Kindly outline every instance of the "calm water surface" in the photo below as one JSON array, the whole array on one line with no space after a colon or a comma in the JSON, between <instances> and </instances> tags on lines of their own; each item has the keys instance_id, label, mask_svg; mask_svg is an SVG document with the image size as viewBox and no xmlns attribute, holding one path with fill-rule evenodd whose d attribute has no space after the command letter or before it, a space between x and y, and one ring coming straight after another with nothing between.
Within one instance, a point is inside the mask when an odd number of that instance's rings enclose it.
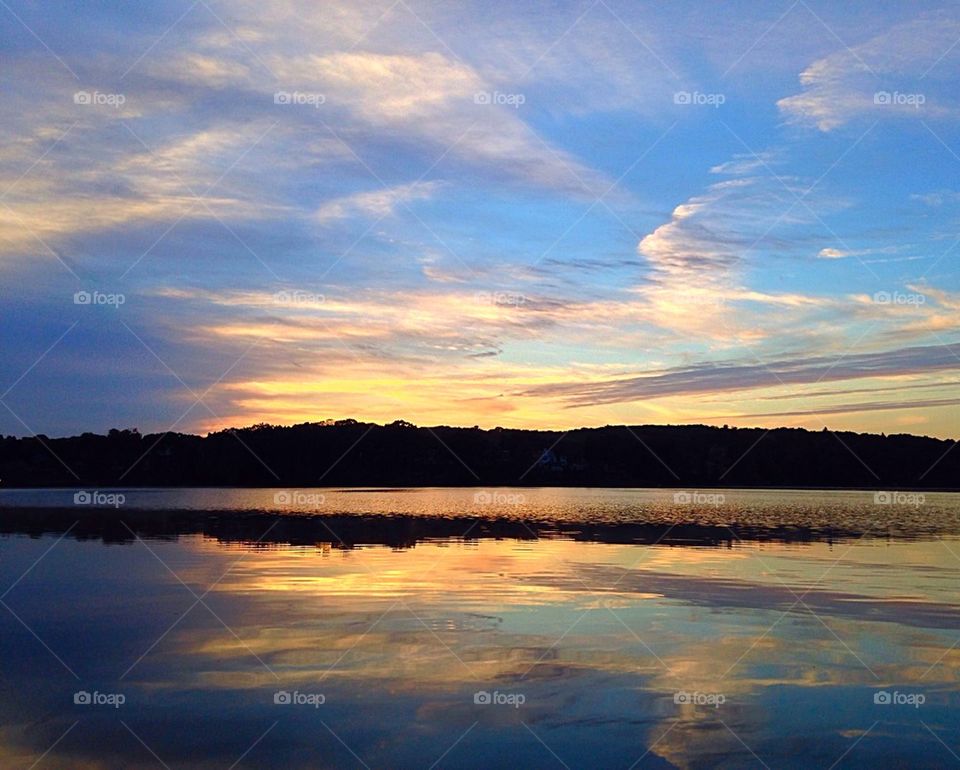
<instances>
[{"instance_id":1,"label":"calm water surface","mask_svg":"<svg viewBox=\"0 0 960 770\"><path fill-rule=\"evenodd\" d=\"M673 490L459 490L384 491L288 490L100 490L126 495L120 508L72 505L76 490L0 492L0 660L0 767L49 768L347 768L948 767L960 765L960 596L960 496L940 493L907 503L875 502L874 493L701 491L724 497L675 502ZM427 522L392 547L396 520L459 520L461 532ZM500 537L479 519L521 521L518 537ZM763 535L763 527L810 529L801 540ZM576 524L609 524L601 537L582 538ZM652 526L641 541L622 535L639 522ZM543 536L543 522L571 525ZM351 516L364 523L342 538Z\"/></svg>"}]
</instances>

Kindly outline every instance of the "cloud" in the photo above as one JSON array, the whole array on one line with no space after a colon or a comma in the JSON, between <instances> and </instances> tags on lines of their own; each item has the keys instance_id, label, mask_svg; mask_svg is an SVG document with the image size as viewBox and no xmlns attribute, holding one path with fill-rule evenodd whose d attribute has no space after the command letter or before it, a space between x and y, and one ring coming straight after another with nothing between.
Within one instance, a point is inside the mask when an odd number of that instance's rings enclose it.
<instances>
[{"instance_id":1,"label":"cloud","mask_svg":"<svg viewBox=\"0 0 960 770\"><path fill-rule=\"evenodd\" d=\"M522 108L478 100L503 88L502 73L490 61L473 64L444 48L418 18L400 7L381 19L384 10L334 2L320 13L312 3L284 2L267 10L254 3L238 2L226 27L200 5L185 16L174 36L126 36L112 51L78 49L70 59L86 90L123 91L126 101L121 109L82 107L72 101L77 82L58 67L36 68L32 60L13 56L7 73L18 82L7 98L17 139L0 144L0 189L10 188L0 209L0 253L25 259L30 254L73 250L77 237L177 221L283 221L308 230L313 222L329 223L355 215L376 217L406 201L425 200L446 178L493 187L518 186L561 198L590 198L610 186L607 178L533 129ZM274 103L277 90L323 95L325 103L314 109ZM353 192L372 183L390 188L382 192ZM435 162L432 180L414 181ZM337 176L316 171L337 164ZM216 185L200 204L197 199L212 183Z\"/></svg>"},{"instance_id":2,"label":"cloud","mask_svg":"<svg viewBox=\"0 0 960 770\"><path fill-rule=\"evenodd\" d=\"M867 256L877 254L890 254L898 252L901 247L895 246L885 247L858 249L839 249L831 247L823 248L817 255L817 259L842 259L850 257L854 257Z\"/></svg>"},{"instance_id":3,"label":"cloud","mask_svg":"<svg viewBox=\"0 0 960 770\"><path fill-rule=\"evenodd\" d=\"M778 106L787 119L794 122L814 124L821 131L828 132L860 117L876 120L899 117L946 118L955 119L960 112L949 96L953 89L946 89L942 95L938 92L935 79L937 68L948 69L947 59L960 35L960 21L949 13L923 14L912 21L899 24L865 42L833 53L810 64L800 75L803 92L777 101Z\"/></svg>"},{"instance_id":4,"label":"cloud","mask_svg":"<svg viewBox=\"0 0 960 770\"><path fill-rule=\"evenodd\" d=\"M692 336L727 346L761 339L786 324L783 309L804 310L827 304L824 300L800 295L749 289L746 276L752 261L773 250L783 257L803 244L807 236L801 228L815 219L810 207L824 205L812 195L800 206L796 200L806 192L797 178L775 178L768 165L774 156L767 152L757 157L738 157L711 170L734 177L710 185L702 194L693 197L674 208L670 220L641 239L637 251L646 260L649 272L644 283L634 289L650 322L672 330L685 337ZM755 310L749 316L741 311L743 303L751 302ZM767 171L763 175L754 174L758 164ZM777 308L777 313L764 314L764 307Z\"/></svg>"},{"instance_id":5,"label":"cloud","mask_svg":"<svg viewBox=\"0 0 960 770\"><path fill-rule=\"evenodd\" d=\"M398 206L405 206L412 201L429 199L441 185L435 182L422 182L396 186L379 190L359 193L325 202L316 210L315 219L322 224L328 224L355 215L364 215L378 220L393 214Z\"/></svg>"},{"instance_id":6,"label":"cloud","mask_svg":"<svg viewBox=\"0 0 960 770\"><path fill-rule=\"evenodd\" d=\"M875 286L853 256L932 252L915 232L911 247L865 237L898 238L919 220L946 233L949 179L904 177L895 201L914 189L913 220L882 221L883 190L866 189L870 208L850 215L853 200L827 196L826 184L808 194L823 153L811 145L796 151L778 140L776 115L759 108L791 73L805 68L804 87L780 114L835 126L870 111L874 90L902 90L943 52L932 15L896 28L889 19L906 13L874 14L856 33L879 40L823 57L833 41L801 7L770 29L781 12L687 18L656 9L559 4L549 12L520 4L494 14L472 0L465 5L235 0L221 23L201 2L166 36L176 17L166 8L136 21L116 9L24 16L93 91L124 90L123 109L82 109L72 101L78 82L19 28L0 36L21 38L4 67L9 130L0 143L0 268L19 296L43 297L44 308L17 309L14 338L29 366L54 319L71 324L73 277L50 262L39 237L86 281L109 284L156 244L126 285L130 326L154 331L158 350L176 370L212 382L251 345L255 347L216 392L226 419L301 418L335 404L338 416L395 418L397 405L377 395L381 387L416 408L407 417L473 421L471 410L547 424L602 415L559 410L557 401L520 394L548 388L564 403L625 403L622 414L646 410L663 420L699 406L703 387L724 395L761 377L754 356L783 365L783 377L820 377L816 356L921 345L957 330L956 295L923 287L925 306L878 305L871 294L905 284L896 267L879 268ZM679 112L670 95L703 74L710 59L751 82L728 80L726 110L686 111L681 131L665 130ZM105 345L89 344L84 367L118 374L96 419L105 425L124 388L123 416L133 415L145 389ZM938 92L960 46L925 77L926 110L950 110L951 95ZM82 420L56 406L62 381L36 399L44 420ZM157 419L161 399L183 411L178 394L159 385L145 398L144 421ZM627 170L617 202L584 212L617 175ZM764 151L745 154L714 118L753 138ZM286 288L315 292L324 299L278 304L272 294ZM839 12L838 33L851 40L857 16ZM307 103L276 103L278 90L318 97ZM689 398L650 404L629 397L675 393ZM832 190L844 185L845 162L830 170ZM949 260L943 259L936 280L952 287ZM857 55L882 77L858 70ZM629 166L660 137L643 164ZM891 39L913 29L923 39Z\"/></svg>"},{"instance_id":7,"label":"cloud","mask_svg":"<svg viewBox=\"0 0 960 770\"><path fill-rule=\"evenodd\" d=\"M757 363L747 360L715 363L702 363L687 367L678 367L640 376L577 384L543 385L522 394L561 398L570 406L582 407L590 405L619 403L666 396L719 392L732 392L787 385L797 385L948 370L960 370L960 344L945 344L936 346L916 346L872 353L855 353L840 357L814 356Z\"/></svg>"},{"instance_id":8,"label":"cloud","mask_svg":"<svg viewBox=\"0 0 960 770\"><path fill-rule=\"evenodd\" d=\"M921 202L926 205L932 208L939 208L945 205L960 202L960 192L948 190L943 190L924 194L911 194L910 199Z\"/></svg>"},{"instance_id":9,"label":"cloud","mask_svg":"<svg viewBox=\"0 0 960 770\"><path fill-rule=\"evenodd\" d=\"M504 293L487 292L415 290L331 289L323 294L293 290L280 294L259 291L237 292L167 289L158 294L168 300L191 304L194 330L214 345L224 340L266 341L274 345L333 345L363 359L366 353L357 346L397 361L432 361L438 365L443 361L499 349L505 340L533 339L576 318L581 306Z\"/></svg>"},{"instance_id":10,"label":"cloud","mask_svg":"<svg viewBox=\"0 0 960 770\"><path fill-rule=\"evenodd\" d=\"M748 154L737 154L733 159L714 166L710 168L710 173L716 174L742 176L765 172L776 160L774 153L768 151L756 155Z\"/></svg>"},{"instance_id":11,"label":"cloud","mask_svg":"<svg viewBox=\"0 0 960 770\"><path fill-rule=\"evenodd\" d=\"M493 176L579 196L600 194L610 183L564 151L541 139L520 117L520 108L493 102L497 88L472 67L436 52L413 55L393 55L365 52L350 52L281 62L278 68L280 79L307 87L308 82L323 87L330 105L341 105L366 127L411 142L431 144L437 157L442 154Z\"/></svg>"},{"instance_id":12,"label":"cloud","mask_svg":"<svg viewBox=\"0 0 960 770\"><path fill-rule=\"evenodd\" d=\"M141 227L149 223L185 220L259 220L291 214L291 209L278 200L269 200L251 179L251 172L264 171L264 153L276 145L271 140L250 158L252 151L270 131L270 123L254 122L243 125L224 125L175 138L152 148L117 124L107 131L113 141L107 141L103 132L69 131L56 145L57 152L42 161L30 176L22 179L0 171L0 183L7 182L10 192L0 209L0 253L13 254L36 251L39 239L55 249L64 242L85 234L106 232L123 227ZM245 169L235 168L245 158Z\"/></svg>"},{"instance_id":13,"label":"cloud","mask_svg":"<svg viewBox=\"0 0 960 770\"><path fill-rule=\"evenodd\" d=\"M831 396L844 396L858 394L872 394L886 392L952 387L960 385L959 380L941 381L914 383L902 385L895 385L889 386L877 385L865 388L845 389L832 389L813 391L805 391L801 394L803 398L815 398ZM783 394L758 397L757 401L772 400L779 401L785 399Z\"/></svg>"},{"instance_id":14,"label":"cloud","mask_svg":"<svg viewBox=\"0 0 960 770\"><path fill-rule=\"evenodd\" d=\"M558 4L548 18L534 6L517 4L500 9L496 15L483 14L477 28L468 29L455 25L449 38L455 51L468 51L472 62L500 91L529 90L535 94L530 101L557 114L583 116L598 112L631 111L658 122L664 121L664 105L672 105L673 95L686 75L685 66L671 50L671 38L653 23L654 9L631 4L617 7L600 3L592 7Z\"/></svg>"},{"instance_id":15,"label":"cloud","mask_svg":"<svg viewBox=\"0 0 960 770\"><path fill-rule=\"evenodd\" d=\"M828 405L814 409L802 409L773 412L724 415L702 418L706 420L735 419L757 419L777 417L792 417L858 413L880 411L889 411L909 409L924 409L960 405L960 398L943 398L896 402L864 402Z\"/></svg>"},{"instance_id":16,"label":"cloud","mask_svg":"<svg viewBox=\"0 0 960 770\"><path fill-rule=\"evenodd\" d=\"M824 248L817 254L818 258L825 259L840 259L848 257L853 254L849 251L836 249L834 248Z\"/></svg>"},{"instance_id":17,"label":"cloud","mask_svg":"<svg viewBox=\"0 0 960 770\"><path fill-rule=\"evenodd\" d=\"M197 52L187 49L149 70L154 77L175 78L183 87L211 89L228 85L248 91L248 102L254 103L258 93L263 110L281 119L313 123L315 132L333 131L361 159L367 146L388 140L408 151L416 149L424 156L423 172L439 159L465 166L493 181L510 181L580 197L599 195L611 182L562 149L542 138L523 119L524 94L502 93L496 83L477 68L450 55L446 50L396 53L350 50L324 54L300 53L295 43L289 52L273 38L264 36L264 40L210 51L202 57L203 66L197 66ZM296 110L277 110L272 99L277 90L322 96L323 105L301 117ZM250 66L251 49L263 67ZM248 66L234 66L239 59L248 61Z\"/></svg>"}]
</instances>

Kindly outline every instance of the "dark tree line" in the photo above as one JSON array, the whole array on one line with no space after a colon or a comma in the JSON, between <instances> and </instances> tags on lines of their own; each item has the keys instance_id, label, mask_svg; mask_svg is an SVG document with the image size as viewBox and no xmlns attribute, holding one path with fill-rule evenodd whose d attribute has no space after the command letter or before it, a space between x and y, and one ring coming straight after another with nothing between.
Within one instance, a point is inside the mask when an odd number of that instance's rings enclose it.
<instances>
[{"instance_id":1,"label":"dark tree line","mask_svg":"<svg viewBox=\"0 0 960 770\"><path fill-rule=\"evenodd\" d=\"M263 424L200 436L176 433L142 435L135 430L111 430L107 436L88 433L69 438L0 437L0 484L9 487L50 486L447 486L456 485L750 487L960 488L960 451L953 451L954 441L907 435L880 435L784 428L771 430L700 426L611 426L577 429L570 432L446 427L421 428L402 421L386 425L343 420L282 427Z\"/></svg>"}]
</instances>

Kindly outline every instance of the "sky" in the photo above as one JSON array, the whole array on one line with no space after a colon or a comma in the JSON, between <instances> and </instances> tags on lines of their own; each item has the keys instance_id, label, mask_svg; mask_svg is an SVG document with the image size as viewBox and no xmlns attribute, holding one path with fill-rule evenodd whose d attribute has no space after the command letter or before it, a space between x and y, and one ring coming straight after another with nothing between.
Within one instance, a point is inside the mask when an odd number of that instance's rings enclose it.
<instances>
[{"instance_id":1,"label":"sky","mask_svg":"<svg viewBox=\"0 0 960 770\"><path fill-rule=\"evenodd\" d=\"M2 1L0 9L0 434L58 436L114 428L203 432L231 426L351 418L381 422L546 428L645 423L780 426L960 437L960 10L955 4L864 2L640 3L609 0L538 3L207 0L140 3Z\"/></svg>"}]
</instances>

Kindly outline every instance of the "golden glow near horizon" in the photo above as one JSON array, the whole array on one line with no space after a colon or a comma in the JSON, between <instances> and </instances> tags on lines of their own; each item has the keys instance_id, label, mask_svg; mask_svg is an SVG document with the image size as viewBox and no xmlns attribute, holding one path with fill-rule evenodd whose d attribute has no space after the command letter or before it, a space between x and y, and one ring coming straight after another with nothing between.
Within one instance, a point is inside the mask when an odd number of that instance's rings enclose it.
<instances>
[{"instance_id":1,"label":"golden glow near horizon","mask_svg":"<svg viewBox=\"0 0 960 770\"><path fill-rule=\"evenodd\" d=\"M915 432L947 438L960 432L955 380L950 372L857 373L846 378L833 372L843 355L818 363L820 375L795 385L789 371L757 363L746 375L734 374L717 391L709 382L688 384L701 370L688 376L655 360L650 367L609 362L643 340L640 324L630 334L610 338L599 361L565 359L598 349L589 341L615 323L646 322L651 337L665 344L680 332L649 325L650 304L639 298L627 303L596 303L524 313L522 303L497 305L486 296L459 292L380 296L361 301L336 300L322 295L290 299L264 294L220 295L168 291L167 299L225 307L260 319L199 326L193 334L212 345L250 346L260 375L250 379L237 376L212 388L217 415L198 422L203 431L262 422L285 424L351 417L385 423L400 418L417 423L566 429L617 423L701 423L750 427L794 426L877 432ZM517 335L518 354L470 355L472 335L496 337L506 331ZM742 330L719 326L721 316L709 316L718 351L766 336L762 329ZM801 297L750 294L748 298L782 308L807 308ZM540 343L537 328L544 323L559 331L566 344ZM656 312L669 320L688 315L695 308L684 304ZM625 394L607 398L602 395L622 384ZM378 352L389 347L396 352L386 358ZM698 305L703 297L686 297Z\"/></svg>"}]
</instances>

